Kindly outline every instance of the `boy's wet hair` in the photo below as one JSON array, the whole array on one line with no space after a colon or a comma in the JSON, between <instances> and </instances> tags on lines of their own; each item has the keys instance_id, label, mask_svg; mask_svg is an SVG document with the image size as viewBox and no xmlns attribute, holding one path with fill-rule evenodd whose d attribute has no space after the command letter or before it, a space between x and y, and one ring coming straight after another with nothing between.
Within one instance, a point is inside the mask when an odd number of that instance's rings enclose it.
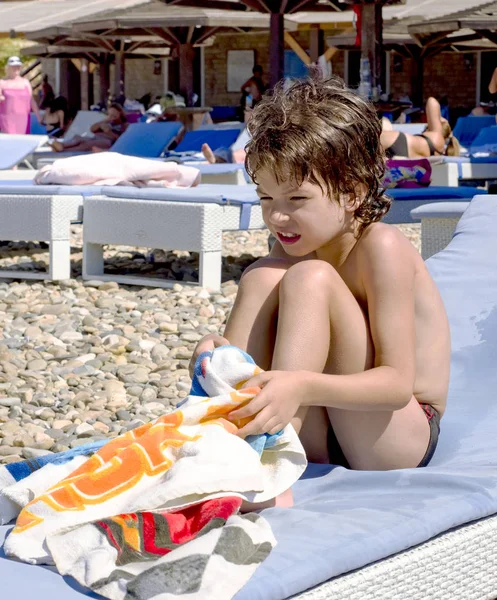
<instances>
[{"instance_id":1,"label":"boy's wet hair","mask_svg":"<svg viewBox=\"0 0 497 600\"><path fill-rule=\"evenodd\" d=\"M340 194L358 196L362 194L358 187L361 183L366 189L365 198L355 212L356 219L361 223L360 233L372 222L379 221L389 210L391 201L384 193L382 182L385 170L385 155L380 143L381 123L374 108L346 86L342 79L335 77L324 80L313 74L310 78L295 81L289 85L280 82L271 94L266 94L257 105L247 126L252 138L246 147L246 168L250 176L256 181L258 172L264 170L273 173L278 182L290 179L299 186L306 180L326 188L331 197L338 198Z\"/></svg>"}]
</instances>

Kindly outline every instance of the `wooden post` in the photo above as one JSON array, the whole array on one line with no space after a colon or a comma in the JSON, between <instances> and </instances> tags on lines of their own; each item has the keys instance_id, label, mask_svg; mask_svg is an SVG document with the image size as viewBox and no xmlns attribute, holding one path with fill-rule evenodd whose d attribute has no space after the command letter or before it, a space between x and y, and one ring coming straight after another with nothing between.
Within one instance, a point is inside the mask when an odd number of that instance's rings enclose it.
<instances>
[{"instance_id":1,"label":"wooden post","mask_svg":"<svg viewBox=\"0 0 497 600\"><path fill-rule=\"evenodd\" d=\"M80 76L81 98L81 110L89 110L89 70L88 59L82 57L81 61Z\"/></svg>"},{"instance_id":2,"label":"wooden post","mask_svg":"<svg viewBox=\"0 0 497 600\"><path fill-rule=\"evenodd\" d=\"M278 81L282 79L284 75L284 15L279 13L272 12L270 16L270 86L274 87Z\"/></svg>"},{"instance_id":3,"label":"wooden post","mask_svg":"<svg viewBox=\"0 0 497 600\"><path fill-rule=\"evenodd\" d=\"M361 5L362 16L361 19L361 41L362 57L369 59L371 71L371 83L372 89L380 85L384 89L385 84L383 80L382 65L382 31L383 27L382 12L382 4L378 3L366 4Z\"/></svg>"},{"instance_id":4,"label":"wooden post","mask_svg":"<svg viewBox=\"0 0 497 600\"><path fill-rule=\"evenodd\" d=\"M109 55L101 53L99 59L99 102L105 106L107 106L110 90L110 66Z\"/></svg>"},{"instance_id":5,"label":"wooden post","mask_svg":"<svg viewBox=\"0 0 497 600\"><path fill-rule=\"evenodd\" d=\"M194 92L194 67L195 49L193 44L180 44L178 49L179 63L179 86L180 94L185 97L186 106L190 106L192 96Z\"/></svg>"},{"instance_id":6,"label":"wooden post","mask_svg":"<svg viewBox=\"0 0 497 600\"><path fill-rule=\"evenodd\" d=\"M414 57L412 61L413 63L411 86L412 92L411 98L415 107L424 107L424 95L423 91L424 85L424 58L419 51L419 55Z\"/></svg>"},{"instance_id":7,"label":"wooden post","mask_svg":"<svg viewBox=\"0 0 497 600\"><path fill-rule=\"evenodd\" d=\"M121 47L116 53L115 58L114 88L113 92L115 98L116 98L125 94L125 63L124 52Z\"/></svg>"},{"instance_id":8,"label":"wooden post","mask_svg":"<svg viewBox=\"0 0 497 600\"><path fill-rule=\"evenodd\" d=\"M313 25L310 31L310 58L312 63L317 64L319 58L324 52L325 45L324 42L324 32L320 29L319 25Z\"/></svg>"}]
</instances>

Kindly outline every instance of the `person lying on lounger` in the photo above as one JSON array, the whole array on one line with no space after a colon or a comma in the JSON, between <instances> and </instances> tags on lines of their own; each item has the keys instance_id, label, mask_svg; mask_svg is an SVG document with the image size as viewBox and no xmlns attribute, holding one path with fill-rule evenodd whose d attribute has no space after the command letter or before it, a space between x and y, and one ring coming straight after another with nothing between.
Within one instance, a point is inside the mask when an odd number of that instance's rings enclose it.
<instances>
[{"instance_id":1,"label":"person lying on lounger","mask_svg":"<svg viewBox=\"0 0 497 600\"><path fill-rule=\"evenodd\" d=\"M65 142L53 141L51 143L52 148L57 152L70 151L87 151L96 152L108 150L126 129L127 125L126 115L123 108L118 103L114 103L109 107L106 119L96 123L91 126L90 130L94 135L94 137L88 137L76 136Z\"/></svg>"},{"instance_id":2,"label":"person lying on lounger","mask_svg":"<svg viewBox=\"0 0 497 600\"><path fill-rule=\"evenodd\" d=\"M243 273L234 306L223 335L207 335L196 346L192 362L203 352L230 343L249 353L264 372L248 380L243 387L262 388L253 400L227 417L234 422L253 417L239 432L239 436L277 432L291 422L299 433L310 462L338 464L356 470L383 470L427 466L437 446L440 419L445 409L449 377L450 339L448 322L441 296L419 253L396 227L379 222L391 205L381 185L385 164L380 140L381 126L372 106L344 86L337 77L324 81L312 78L295 82L287 91L280 85L271 97L261 99L248 126L252 137L247 146L247 170L257 184L265 224L277 240L268 257L256 261ZM278 506L292 504L291 491L275 502Z\"/></svg>"},{"instance_id":3,"label":"person lying on lounger","mask_svg":"<svg viewBox=\"0 0 497 600\"><path fill-rule=\"evenodd\" d=\"M397 156L411 158L417 158L446 155L451 156L460 156L460 145L457 139L453 135L449 122L441 116L440 104L435 98L430 97L426 104L427 127L421 134L413 135L401 132L385 129L381 132L381 142L388 159Z\"/></svg>"}]
</instances>

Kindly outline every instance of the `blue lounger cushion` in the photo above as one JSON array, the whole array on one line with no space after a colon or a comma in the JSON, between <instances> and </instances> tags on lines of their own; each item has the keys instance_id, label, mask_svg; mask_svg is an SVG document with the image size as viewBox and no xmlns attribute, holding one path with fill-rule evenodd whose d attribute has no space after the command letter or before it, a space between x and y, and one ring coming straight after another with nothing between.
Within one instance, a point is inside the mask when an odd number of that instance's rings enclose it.
<instances>
[{"instance_id":1,"label":"blue lounger cushion","mask_svg":"<svg viewBox=\"0 0 497 600\"><path fill-rule=\"evenodd\" d=\"M244 588L235 596L235 600L282 600L343 573L356 569L421 543L457 526L497 513L497 435L497 404L493 401L497 384L497 371L494 358L497 353L497 271L494 264L497 251L497 196L482 196L474 199L459 223L453 240L446 250L429 259L427 264L441 291L451 324L452 342L451 381L447 411L442 420L439 444L431 464L426 468L384 472L356 472L327 465L310 465L304 476L293 487L295 506L291 509L269 509L262 512L273 528L278 544ZM2 559L0 554L0 577L5 598L35 598L39 600L72 600L97 596L83 593L74 581L60 577L48 569ZM1 527L0 539L11 528Z\"/></svg>"},{"instance_id":2,"label":"blue lounger cushion","mask_svg":"<svg viewBox=\"0 0 497 600\"><path fill-rule=\"evenodd\" d=\"M34 185L31 181L17 180L8 180L4 181L0 180L0 195L33 195L42 196L65 195L78 195L85 196L98 195L102 193L102 186L96 185L75 185L71 186L67 185Z\"/></svg>"},{"instance_id":3,"label":"blue lounger cushion","mask_svg":"<svg viewBox=\"0 0 497 600\"><path fill-rule=\"evenodd\" d=\"M468 200L479 194L485 194L484 190L475 187L463 186L458 187L434 186L429 186L422 188L393 188L388 190L388 195L397 201L405 200L438 201L444 200L463 199Z\"/></svg>"},{"instance_id":4,"label":"blue lounger cushion","mask_svg":"<svg viewBox=\"0 0 497 600\"><path fill-rule=\"evenodd\" d=\"M112 147L112 151L131 156L135 156L147 158L159 157L168 147L180 132L183 126L180 122L158 122L156 123L135 123L130 125L127 129L116 141Z\"/></svg>"},{"instance_id":5,"label":"blue lounger cushion","mask_svg":"<svg viewBox=\"0 0 497 600\"><path fill-rule=\"evenodd\" d=\"M112 147L112 151L131 156L137 156L145 158L159 158L167 149L178 135L182 128L182 123L176 122L138 123L134 123L128 126L126 130L116 141ZM72 152L69 150L57 153L52 151L48 152L36 152L36 160L47 158L65 158L89 153L85 152Z\"/></svg>"},{"instance_id":6,"label":"blue lounger cushion","mask_svg":"<svg viewBox=\"0 0 497 600\"><path fill-rule=\"evenodd\" d=\"M497 127L494 120L493 126L486 127L479 132L477 136L473 141L470 147L470 154L473 155L477 153L497 153Z\"/></svg>"},{"instance_id":7,"label":"blue lounger cushion","mask_svg":"<svg viewBox=\"0 0 497 600\"><path fill-rule=\"evenodd\" d=\"M471 146L473 142L483 128L492 126L496 124L495 116L483 115L485 116L475 116L459 117L453 131L453 135L458 139L462 146L467 147Z\"/></svg>"},{"instance_id":8,"label":"blue lounger cushion","mask_svg":"<svg viewBox=\"0 0 497 600\"><path fill-rule=\"evenodd\" d=\"M240 127L236 127L232 129L219 129L215 130L209 129L205 129L190 131L186 133L182 140L175 149L173 153L194 152L201 152L202 144L207 143L213 151L219 148L228 148L234 144L240 134Z\"/></svg>"}]
</instances>

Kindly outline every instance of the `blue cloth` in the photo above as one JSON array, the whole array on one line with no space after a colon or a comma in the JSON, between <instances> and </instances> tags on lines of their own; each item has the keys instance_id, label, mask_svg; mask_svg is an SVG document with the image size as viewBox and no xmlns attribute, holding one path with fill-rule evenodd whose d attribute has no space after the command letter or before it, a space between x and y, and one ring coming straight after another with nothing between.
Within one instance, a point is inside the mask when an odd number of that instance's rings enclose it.
<instances>
[{"instance_id":1,"label":"blue cloth","mask_svg":"<svg viewBox=\"0 0 497 600\"><path fill-rule=\"evenodd\" d=\"M86 444L67 451L53 454L49 454L39 457L7 465L0 468L7 470L16 481L20 481L42 467L48 464L63 464L73 459L78 456L90 456L103 446L109 440L101 440Z\"/></svg>"},{"instance_id":2,"label":"blue cloth","mask_svg":"<svg viewBox=\"0 0 497 600\"><path fill-rule=\"evenodd\" d=\"M279 432L273 435L268 434L247 436L245 439L258 454L261 455L264 449L272 447L280 436L282 432ZM202 375L202 361L206 358L211 356L212 352L204 352L198 356L194 368L192 384L189 394L204 397L208 397L200 382L200 378ZM255 365L255 363L251 356L237 348L238 352L242 355L245 360L250 363ZM176 405L179 408L182 404L186 402L187 398L186 398Z\"/></svg>"},{"instance_id":3,"label":"blue cloth","mask_svg":"<svg viewBox=\"0 0 497 600\"><path fill-rule=\"evenodd\" d=\"M495 117L486 115L484 116L475 116L459 117L453 131L453 135L458 139L462 146L467 147L471 146L473 142L483 128L492 126L496 124Z\"/></svg>"},{"instance_id":4,"label":"blue cloth","mask_svg":"<svg viewBox=\"0 0 497 600\"><path fill-rule=\"evenodd\" d=\"M442 420L439 444L432 461L427 468L382 472L357 472L327 465L310 465L303 477L293 488L295 506L291 509L270 508L262 513L271 524L278 544L247 584L236 596L236 600L282 600L327 580L411 547L459 525L497 513L497 405L494 401L497 379L495 360L497 353L497 272L494 259L497 254L497 196L476 197L460 222L453 240L447 249L431 258L427 264L441 291L451 324L452 342L451 380L447 410ZM80 600L85 596L70 579L66 581L49 570L0 559L0 578L5 598L36 598L40 600ZM0 529L0 541L9 528L4 527Z\"/></svg>"}]
</instances>

